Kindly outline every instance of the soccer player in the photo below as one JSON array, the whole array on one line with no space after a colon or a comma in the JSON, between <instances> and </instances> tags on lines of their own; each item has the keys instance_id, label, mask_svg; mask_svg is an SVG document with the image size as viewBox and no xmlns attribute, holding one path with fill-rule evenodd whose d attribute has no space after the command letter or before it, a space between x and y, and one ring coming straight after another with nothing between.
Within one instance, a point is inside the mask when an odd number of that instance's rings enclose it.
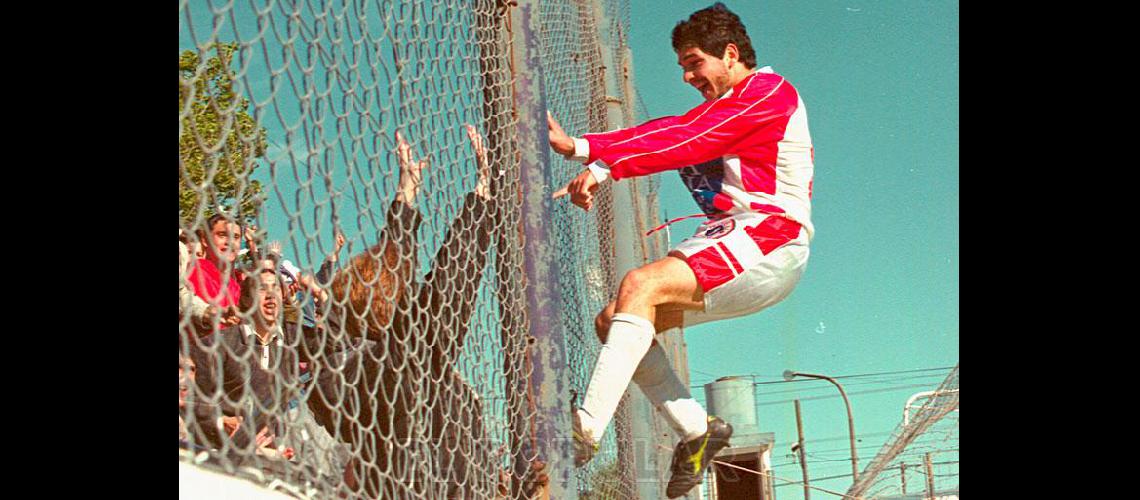
<instances>
[{"instance_id":1,"label":"soccer player","mask_svg":"<svg viewBox=\"0 0 1140 500\"><path fill-rule=\"evenodd\" d=\"M804 104L793 85L767 67L756 69L756 57L748 35L738 16L719 2L676 24L671 36L684 81L699 91L706 101L683 115L660 118L631 128L574 138L567 135L552 117L548 117L551 148L558 153L589 166L554 196L570 195L571 202L589 211L594 190L603 182L679 169L681 177L708 220L662 259L629 272L621 282L617 297L597 317L595 326L603 345L581 406L573 413L576 465L581 466L591 458L631 379L664 415L681 438L675 450L667 496L677 498L701 482L704 471L732 434L731 424L707 414L678 379L653 335L671 328L752 314L775 304L787 297L805 270L813 230L809 216L814 154Z\"/></svg>"}]
</instances>

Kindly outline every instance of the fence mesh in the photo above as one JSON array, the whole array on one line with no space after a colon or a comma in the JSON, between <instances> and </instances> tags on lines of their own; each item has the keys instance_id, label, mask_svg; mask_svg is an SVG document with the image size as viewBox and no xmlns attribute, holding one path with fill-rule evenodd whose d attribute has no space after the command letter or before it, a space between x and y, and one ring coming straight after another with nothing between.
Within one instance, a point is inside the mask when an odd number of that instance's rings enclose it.
<instances>
[{"instance_id":1,"label":"fence mesh","mask_svg":"<svg viewBox=\"0 0 1140 500\"><path fill-rule=\"evenodd\" d=\"M435 498L526 498L541 482L522 446L535 415L522 390L529 375L524 286L559 286L572 385L583 393L598 349L592 319L616 291L613 195L605 186L588 214L567 203L554 203L552 237L563 269L558 283L526 284L519 198L519 150L512 96L510 4L497 0L432 2L295 1L233 2L181 1L179 10L180 460L258 482L300 497ZM630 18L626 1L539 1L540 47L546 103L572 133L607 130L607 79L621 78L619 70L601 65L603 49L622 62ZM597 458L577 475L581 498L631 498L635 479L628 411L624 402ZM582 169L554 155L550 184L560 186ZM656 225L656 201L636 206L637 228ZM640 182L635 196L655 200L656 183ZM643 257L660 256L659 240L647 240ZM633 102L619 87L610 98Z\"/></svg>"},{"instance_id":2,"label":"fence mesh","mask_svg":"<svg viewBox=\"0 0 1140 500\"><path fill-rule=\"evenodd\" d=\"M908 413L881 450L860 474L859 479L847 492L848 496L870 499L914 495L924 496L931 492L936 496L944 494L957 494L959 483L959 367L955 366L937 390L924 394L925 402Z\"/></svg>"}]
</instances>

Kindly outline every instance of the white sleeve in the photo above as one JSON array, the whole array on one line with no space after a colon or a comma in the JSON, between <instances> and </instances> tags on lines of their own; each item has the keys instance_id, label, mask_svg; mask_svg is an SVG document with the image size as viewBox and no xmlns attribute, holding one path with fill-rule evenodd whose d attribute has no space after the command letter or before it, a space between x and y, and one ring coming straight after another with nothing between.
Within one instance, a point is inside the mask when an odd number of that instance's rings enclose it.
<instances>
[{"instance_id":1,"label":"white sleeve","mask_svg":"<svg viewBox=\"0 0 1140 500\"><path fill-rule=\"evenodd\" d=\"M598 184L602 184L603 183L611 178L609 169L605 167L599 162L595 162L588 165L587 166Z\"/></svg>"}]
</instances>

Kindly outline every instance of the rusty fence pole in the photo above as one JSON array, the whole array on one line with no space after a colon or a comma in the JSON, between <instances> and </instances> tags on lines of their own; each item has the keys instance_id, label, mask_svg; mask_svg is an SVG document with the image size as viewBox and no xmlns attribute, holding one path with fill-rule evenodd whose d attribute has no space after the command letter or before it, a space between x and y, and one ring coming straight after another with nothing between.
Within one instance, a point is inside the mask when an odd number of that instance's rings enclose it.
<instances>
[{"instance_id":1,"label":"rusty fence pole","mask_svg":"<svg viewBox=\"0 0 1140 500\"><path fill-rule=\"evenodd\" d=\"M532 398L534 420L531 424L531 439L524 443L524 454L544 460L549 479L549 498L570 498L575 487L570 436L570 390L567 347L560 303L558 247L553 243L553 222L550 149L546 122L547 102L543 82L540 43L540 6L538 0L519 0L510 10L511 67L514 80L512 100L516 119L515 133L518 142L519 178L522 201L520 217L524 235L523 266L527 284L525 292L526 324L531 344L527 350L529 369L528 393Z\"/></svg>"}]
</instances>

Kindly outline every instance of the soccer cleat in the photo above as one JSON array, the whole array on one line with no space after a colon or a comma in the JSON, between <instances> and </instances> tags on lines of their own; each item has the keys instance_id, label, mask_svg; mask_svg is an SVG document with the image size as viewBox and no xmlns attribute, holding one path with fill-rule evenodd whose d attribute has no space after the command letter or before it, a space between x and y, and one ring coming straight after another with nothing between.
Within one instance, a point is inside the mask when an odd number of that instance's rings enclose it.
<instances>
[{"instance_id":1,"label":"soccer cleat","mask_svg":"<svg viewBox=\"0 0 1140 500\"><path fill-rule=\"evenodd\" d=\"M575 463L575 467L581 467L591 459L599 449L599 445L590 434L583 430L581 422L581 418L578 410L574 410L572 413L573 426L572 433L574 445Z\"/></svg>"},{"instance_id":2,"label":"soccer cleat","mask_svg":"<svg viewBox=\"0 0 1140 500\"><path fill-rule=\"evenodd\" d=\"M692 441L681 441L676 447L671 468L672 474L666 490L667 498L676 498L681 496L703 481L703 476L708 466L719 451L728 445L728 441L733 432L732 426L718 417L708 417L708 428L706 433Z\"/></svg>"}]
</instances>

